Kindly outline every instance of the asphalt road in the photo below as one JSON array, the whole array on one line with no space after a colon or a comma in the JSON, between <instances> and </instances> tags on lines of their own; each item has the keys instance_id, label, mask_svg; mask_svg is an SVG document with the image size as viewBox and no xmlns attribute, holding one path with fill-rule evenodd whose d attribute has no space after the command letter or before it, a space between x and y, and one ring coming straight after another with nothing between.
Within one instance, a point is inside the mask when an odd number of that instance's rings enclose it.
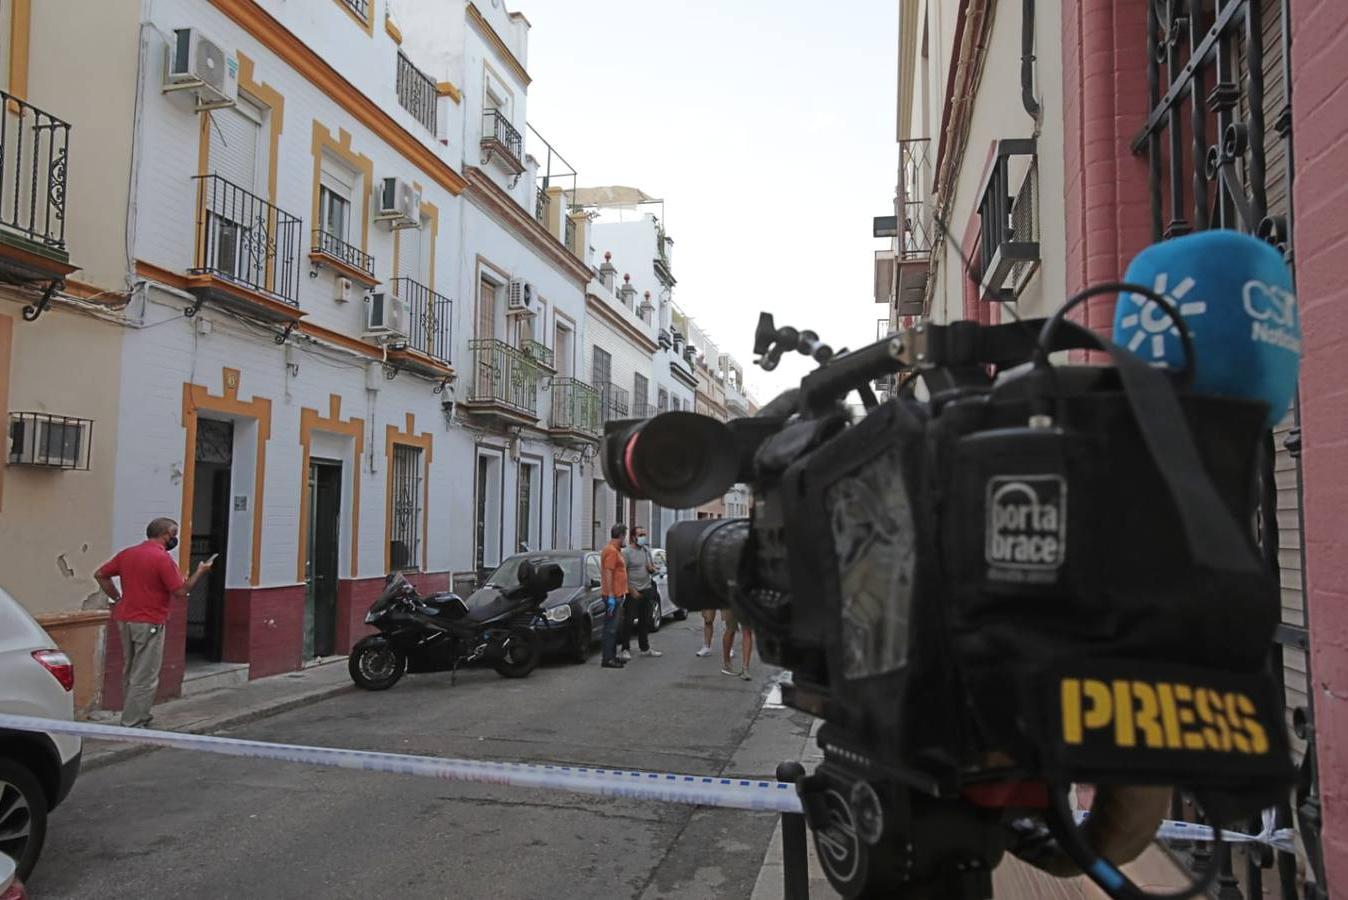
<instances>
[{"instance_id":1,"label":"asphalt road","mask_svg":"<svg viewBox=\"0 0 1348 900\"><path fill-rule=\"evenodd\" d=\"M87 773L52 819L46 851L28 887L35 898L435 897L492 898L748 898L776 821L772 815L312 768L162 750ZM662 659L635 658L624 671L600 669L597 656L585 666L549 662L526 680L505 680L488 670L461 672L455 687L447 675L411 676L386 693L350 693L231 732L253 739L479 759L564 762L675 772L771 777L778 760L799 758L810 724L804 715L762 705L773 669L758 664L752 684L723 676L718 657L695 658L701 627L670 622L652 640Z\"/></svg>"}]
</instances>

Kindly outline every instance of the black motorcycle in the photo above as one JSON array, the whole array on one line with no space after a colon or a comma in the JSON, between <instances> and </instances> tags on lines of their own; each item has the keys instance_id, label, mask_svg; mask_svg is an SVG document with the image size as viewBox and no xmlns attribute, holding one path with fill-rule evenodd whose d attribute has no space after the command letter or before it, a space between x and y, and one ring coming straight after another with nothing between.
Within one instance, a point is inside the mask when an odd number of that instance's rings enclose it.
<instances>
[{"instance_id":1,"label":"black motorcycle","mask_svg":"<svg viewBox=\"0 0 1348 900\"><path fill-rule=\"evenodd\" d=\"M498 589L469 607L456 593L440 593L422 598L400 573L391 574L380 597L370 607L364 621L380 631L359 641L350 652L348 670L356 686L369 690L384 690L393 686L405 672L416 673L454 671L460 666L481 661L489 663L504 678L526 678L538 665L543 650L537 627L543 622L540 607L550 591L561 585L563 572L557 564L520 566L518 586L507 590Z\"/></svg>"}]
</instances>

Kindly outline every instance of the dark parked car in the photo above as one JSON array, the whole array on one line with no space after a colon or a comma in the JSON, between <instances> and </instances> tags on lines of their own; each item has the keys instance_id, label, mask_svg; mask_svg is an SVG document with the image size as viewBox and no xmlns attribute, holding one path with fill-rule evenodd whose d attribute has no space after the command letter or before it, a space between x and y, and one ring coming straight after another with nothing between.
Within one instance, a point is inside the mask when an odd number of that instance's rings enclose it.
<instances>
[{"instance_id":1,"label":"dark parked car","mask_svg":"<svg viewBox=\"0 0 1348 900\"><path fill-rule=\"evenodd\" d=\"M525 552L508 558L489 576L483 587L468 599L470 609L494 593L497 587L508 588L518 584L518 565L527 558L535 563L556 563L563 571L562 586L552 591L543 605L545 623L542 635L544 652L561 653L578 662L588 659L594 644L601 638L605 605L600 590L599 554L593 551L567 550Z\"/></svg>"}]
</instances>

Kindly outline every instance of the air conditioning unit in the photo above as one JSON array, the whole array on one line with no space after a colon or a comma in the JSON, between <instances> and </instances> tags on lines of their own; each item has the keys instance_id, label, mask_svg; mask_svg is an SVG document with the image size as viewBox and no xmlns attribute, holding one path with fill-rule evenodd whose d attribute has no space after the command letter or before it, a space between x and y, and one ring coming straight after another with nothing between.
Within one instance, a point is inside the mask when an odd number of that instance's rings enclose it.
<instances>
[{"instance_id":1,"label":"air conditioning unit","mask_svg":"<svg viewBox=\"0 0 1348 900\"><path fill-rule=\"evenodd\" d=\"M239 69L238 59L221 45L194 28L174 29L173 39L167 49L164 91L192 90L197 96L197 111L233 106L237 101Z\"/></svg>"},{"instance_id":2,"label":"air conditioning unit","mask_svg":"<svg viewBox=\"0 0 1348 900\"><path fill-rule=\"evenodd\" d=\"M533 284L519 279L512 279L509 284L507 310L511 314L529 316L535 315L534 304L535 298Z\"/></svg>"},{"instance_id":3,"label":"air conditioning unit","mask_svg":"<svg viewBox=\"0 0 1348 900\"><path fill-rule=\"evenodd\" d=\"M88 469L87 448L92 421L37 413L18 413L11 415L9 432L10 442L8 464L69 469Z\"/></svg>"},{"instance_id":4,"label":"air conditioning unit","mask_svg":"<svg viewBox=\"0 0 1348 900\"><path fill-rule=\"evenodd\" d=\"M379 209L376 220L388 222L392 228L420 227L421 192L408 182L396 177L384 177L379 192Z\"/></svg>"},{"instance_id":5,"label":"air conditioning unit","mask_svg":"<svg viewBox=\"0 0 1348 900\"><path fill-rule=\"evenodd\" d=\"M407 333L407 322L408 316L406 303L402 298L390 293L377 292L370 295L368 303L368 313L366 334L370 336L385 337L405 337Z\"/></svg>"},{"instance_id":6,"label":"air conditioning unit","mask_svg":"<svg viewBox=\"0 0 1348 900\"><path fill-rule=\"evenodd\" d=\"M353 284L350 278L342 277L338 277L335 282L335 292L334 299L338 302L351 302L353 291Z\"/></svg>"}]
</instances>

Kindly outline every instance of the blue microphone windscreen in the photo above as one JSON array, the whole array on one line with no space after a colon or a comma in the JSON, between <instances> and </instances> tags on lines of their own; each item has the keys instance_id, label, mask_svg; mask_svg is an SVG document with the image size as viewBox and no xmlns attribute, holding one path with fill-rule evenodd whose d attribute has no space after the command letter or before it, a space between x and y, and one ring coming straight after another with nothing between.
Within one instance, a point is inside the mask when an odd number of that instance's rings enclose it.
<instances>
[{"instance_id":1,"label":"blue microphone windscreen","mask_svg":"<svg viewBox=\"0 0 1348 900\"><path fill-rule=\"evenodd\" d=\"M1269 405L1269 427L1281 422L1296 391L1301 347L1301 332L1290 270L1278 251L1265 242L1234 230L1210 230L1173 239L1147 247L1130 263L1124 281L1150 287L1176 307L1192 335L1195 357L1194 391L1263 401ZM1184 352L1178 329L1159 305L1142 295L1121 293L1115 311L1113 341L1151 363L1177 369L1184 365Z\"/></svg>"}]
</instances>

